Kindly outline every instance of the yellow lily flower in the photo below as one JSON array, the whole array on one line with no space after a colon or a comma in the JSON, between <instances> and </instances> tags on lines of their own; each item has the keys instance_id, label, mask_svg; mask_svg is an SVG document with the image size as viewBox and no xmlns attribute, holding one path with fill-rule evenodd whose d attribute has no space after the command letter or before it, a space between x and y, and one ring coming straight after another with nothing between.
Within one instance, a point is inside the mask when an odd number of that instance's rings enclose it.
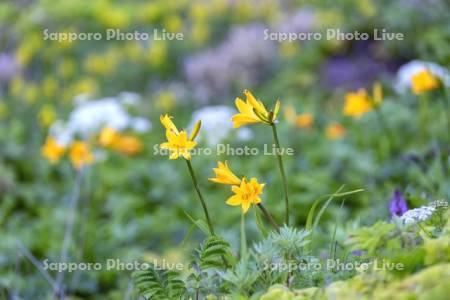
<instances>
[{"instance_id":1,"label":"yellow lily flower","mask_svg":"<svg viewBox=\"0 0 450 300\"><path fill-rule=\"evenodd\" d=\"M114 129L110 127L106 127L102 129L99 136L99 144L104 147L108 147L113 145L118 137L118 132Z\"/></svg>"},{"instance_id":2,"label":"yellow lily flower","mask_svg":"<svg viewBox=\"0 0 450 300\"><path fill-rule=\"evenodd\" d=\"M365 89L361 89L356 92L351 92L346 94L343 115L350 116L358 118L378 107L381 103L383 99L382 87L380 83L376 82L373 87L371 98L367 93Z\"/></svg>"},{"instance_id":3,"label":"yellow lily flower","mask_svg":"<svg viewBox=\"0 0 450 300\"><path fill-rule=\"evenodd\" d=\"M215 178L209 178L210 181L218 183L233 185L240 185L241 181L230 169L227 164L227 162L223 163L219 161L218 164L218 168L214 168L213 170L216 176Z\"/></svg>"},{"instance_id":4,"label":"yellow lily flower","mask_svg":"<svg viewBox=\"0 0 450 300\"><path fill-rule=\"evenodd\" d=\"M87 143L82 141L76 141L72 143L69 156L73 166L78 169L86 165L92 164L94 161L94 157Z\"/></svg>"},{"instance_id":5,"label":"yellow lily flower","mask_svg":"<svg viewBox=\"0 0 450 300\"><path fill-rule=\"evenodd\" d=\"M236 194L229 198L226 202L227 205L236 206L241 205L244 215L248 210L252 204L257 204L262 202L260 196L265 185L264 183L262 184L258 183L257 179L253 177L248 182L244 177L239 187L236 185L232 186L232 191Z\"/></svg>"},{"instance_id":6,"label":"yellow lily flower","mask_svg":"<svg viewBox=\"0 0 450 300\"><path fill-rule=\"evenodd\" d=\"M344 127L339 124L336 123L336 124L329 125L326 129L326 134L327 138L333 140L342 138L345 134L345 130Z\"/></svg>"},{"instance_id":7,"label":"yellow lily flower","mask_svg":"<svg viewBox=\"0 0 450 300\"><path fill-rule=\"evenodd\" d=\"M194 148L197 143L193 141L197 135L200 129L201 123L200 121L196 124L192 133L189 139L186 131L179 131L173 122L172 123L171 117L166 114L166 115L159 117L162 124L166 129L166 134L167 142L161 144L160 147L162 149L168 149L171 153L169 159L176 159L182 156L187 160L191 160L190 150Z\"/></svg>"},{"instance_id":8,"label":"yellow lily flower","mask_svg":"<svg viewBox=\"0 0 450 300\"><path fill-rule=\"evenodd\" d=\"M244 125L259 123L270 125L275 121L280 108L280 101L277 101L275 107L273 111L267 111L267 110L262 102L256 99L250 91L246 90L244 92L246 99L245 103L240 97L236 97L235 104L239 112L239 113L232 117L233 127L238 128Z\"/></svg>"},{"instance_id":9,"label":"yellow lily flower","mask_svg":"<svg viewBox=\"0 0 450 300\"><path fill-rule=\"evenodd\" d=\"M347 116L357 117L358 118L367 113L373 110L373 105L369 98L365 89L361 89L357 92L346 93L345 102L343 114Z\"/></svg>"},{"instance_id":10,"label":"yellow lily flower","mask_svg":"<svg viewBox=\"0 0 450 300\"><path fill-rule=\"evenodd\" d=\"M143 145L142 147L142 143L137 137L129 135L119 135L116 139L112 145L113 149L127 155L134 155L142 151Z\"/></svg>"},{"instance_id":11,"label":"yellow lily flower","mask_svg":"<svg viewBox=\"0 0 450 300\"><path fill-rule=\"evenodd\" d=\"M308 113L305 113L298 115L295 120L295 126L299 128L311 128L313 124L314 120L312 114Z\"/></svg>"},{"instance_id":12,"label":"yellow lily flower","mask_svg":"<svg viewBox=\"0 0 450 300\"><path fill-rule=\"evenodd\" d=\"M427 70L424 70L420 72L411 77L411 88L413 93L417 95L427 91L435 89L439 87L440 86L440 82L439 81L432 73Z\"/></svg>"},{"instance_id":13,"label":"yellow lily flower","mask_svg":"<svg viewBox=\"0 0 450 300\"><path fill-rule=\"evenodd\" d=\"M160 117L160 121L162 124L166 129L167 130L173 131L174 133L178 134L179 132L177 128L174 123L173 123L171 119L174 117L168 116L167 114L165 115L161 115Z\"/></svg>"},{"instance_id":14,"label":"yellow lily flower","mask_svg":"<svg viewBox=\"0 0 450 300\"><path fill-rule=\"evenodd\" d=\"M64 146L58 144L55 138L54 138L50 136L48 138L47 136L45 143L42 147L41 150L41 154L52 163L54 163L58 162L65 151L66 150Z\"/></svg>"}]
</instances>

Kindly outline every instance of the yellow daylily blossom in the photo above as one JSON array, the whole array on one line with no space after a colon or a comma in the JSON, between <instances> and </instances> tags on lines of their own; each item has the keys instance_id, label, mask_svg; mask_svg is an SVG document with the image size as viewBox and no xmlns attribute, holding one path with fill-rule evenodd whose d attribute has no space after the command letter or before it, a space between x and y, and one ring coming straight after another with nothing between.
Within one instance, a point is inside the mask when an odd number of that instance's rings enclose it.
<instances>
[{"instance_id":1,"label":"yellow daylily blossom","mask_svg":"<svg viewBox=\"0 0 450 300\"><path fill-rule=\"evenodd\" d=\"M230 169L226 161L223 163L219 161L218 164L218 168L214 168L213 170L216 176L215 178L209 178L210 181L218 183L233 185L240 185L241 181Z\"/></svg>"},{"instance_id":2,"label":"yellow daylily blossom","mask_svg":"<svg viewBox=\"0 0 450 300\"><path fill-rule=\"evenodd\" d=\"M373 110L373 105L367 94L367 92L363 89L361 89L357 92L346 93L345 102L343 113L345 115L359 118L366 113Z\"/></svg>"},{"instance_id":3,"label":"yellow daylily blossom","mask_svg":"<svg viewBox=\"0 0 450 300\"><path fill-rule=\"evenodd\" d=\"M297 116L296 115L295 122L295 126L299 128L311 128L312 125L314 121L312 114L308 113L304 113Z\"/></svg>"},{"instance_id":4,"label":"yellow daylily blossom","mask_svg":"<svg viewBox=\"0 0 450 300\"><path fill-rule=\"evenodd\" d=\"M52 163L54 163L58 162L66 150L65 147L59 144L58 143L54 137L48 136L45 142L45 143L41 149L41 154Z\"/></svg>"},{"instance_id":5,"label":"yellow daylily blossom","mask_svg":"<svg viewBox=\"0 0 450 300\"><path fill-rule=\"evenodd\" d=\"M329 125L326 129L326 134L327 138L334 140L335 139L339 139L341 138L345 135L345 131L344 127L339 124L335 123L336 124Z\"/></svg>"},{"instance_id":6,"label":"yellow daylily blossom","mask_svg":"<svg viewBox=\"0 0 450 300\"><path fill-rule=\"evenodd\" d=\"M372 96L368 95L365 89L360 89L356 92L351 92L346 94L343 115L350 116L358 118L367 113L378 107L381 103L383 99L382 87L380 83L376 82L373 87Z\"/></svg>"},{"instance_id":7,"label":"yellow daylily blossom","mask_svg":"<svg viewBox=\"0 0 450 300\"><path fill-rule=\"evenodd\" d=\"M115 142L118 136L118 132L114 129L110 127L106 127L102 129L99 136L99 144L104 147L108 147L113 145Z\"/></svg>"},{"instance_id":8,"label":"yellow daylily blossom","mask_svg":"<svg viewBox=\"0 0 450 300\"><path fill-rule=\"evenodd\" d=\"M114 150L115 150L127 155L134 155L142 151L143 145L142 147L142 143L137 137L129 135L119 135L115 140L112 146Z\"/></svg>"},{"instance_id":9,"label":"yellow daylily blossom","mask_svg":"<svg viewBox=\"0 0 450 300\"><path fill-rule=\"evenodd\" d=\"M166 137L169 142L162 143L160 146L161 149L168 149L171 153L169 159L176 159L182 156L187 160L191 160L190 150L196 146L196 142L189 140L185 131L182 131L177 134L170 130L166 130Z\"/></svg>"},{"instance_id":10,"label":"yellow daylily blossom","mask_svg":"<svg viewBox=\"0 0 450 300\"><path fill-rule=\"evenodd\" d=\"M239 112L232 117L233 127L238 128L244 125L259 123L270 125L275 121L280 108L280 101L276 101L275 107L273 111L268 111L262 102L256 99L250 91L246 90L245 89L244 93L246 100L245 102L238 97L235 100L235 104Z\"/></svg>"},{"instance_id":11,"label":"yellow daylily blossom","mask_svg":"<svg viewBox=\"0 0 450 300\"><path fill-rule=\"evenodd\" d=\"M199 132L201 125L201 121L198 121L195 125L190 137L188 138L187 131L179 131L171 119L173 117L166 115L160 115L160 120L162 124L166 129L166 137L168 142L162 143L160 146L161 149L168 149L171 153L169 159L176 159L182 155L186 160L191 160L190 150L196 146L196 142L193 141Z\"/></svg>"},{"instance_id":12,"label":"yellow daylily blossom","mask_svg":"<svg viewBox=\"0 0 450 300\"><path fill-rule=\"evenodd\" d=\"M232 191L236 194L229 198L226 202L227 205L236 206L241 205L244 215L248 210L252 204L257 204L262 202L260 196L265 185L264 183L260 184L256 178L252 177L248 182L244 177L239 186L236 185L232 186Z\"/></svg>"},{"instance_id":13,"label":"yellow daylily blossom","mask_svg":"<svg viewBox=\"0 0 450 300\"><path fill-rule=\"evenodd\" d=\"M72 143L69 156L73 166L78 169L86 165L92 164L94 161L94 157L87 143L82 141L76 141Z\"/></svg>"},{"instance_id":14,"label":"yellow daylily blossom","mask_svg":"<svg viewBox=\"0 0 450 300\"><path fill-rule=\"evenodd\" d=\"M162 124L166 129L167 130L169 130L177 134L179 133L178 129L172 121L172 117L167 115L161 115L160 117L160 121Z\"/></svg>"},{"instance_id":15,"label":"yellow daylily blossom","mask_svg":"<svg viewBox=\"0 0 450 300\"><path fill-rule=\"evenodd\" d=\"M417 95L427 91L435 89L439 87L440 86L440 82L439 81L431 72L427 70L424 70L420 72L411 77L411 88L413 93Z\"/></svg>"},{"instance_id":16,"label":"yellow daylily blossom","mask_svg":"<svg viewBox=\"0 0 450 300\"><path fill-rule=\"evenodd\" d=\"M288 122L294 126L300 128L311 128L314 122L314 116L310 113L302 113L298 115L297 114L295 108L291 105L287 105L284 111L284 113L285 117Z\"/></svg>"}]
</instances>

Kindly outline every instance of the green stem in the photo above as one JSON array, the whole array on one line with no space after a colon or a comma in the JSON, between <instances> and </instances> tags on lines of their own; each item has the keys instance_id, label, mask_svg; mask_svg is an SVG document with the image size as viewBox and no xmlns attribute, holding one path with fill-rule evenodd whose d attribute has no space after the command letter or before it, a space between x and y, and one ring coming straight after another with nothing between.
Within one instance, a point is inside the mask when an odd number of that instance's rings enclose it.
<instances>
[{"instance_id":1,"label":"green stem","mask_svg":"<svg viewBox=\"0 0 450 300\"><path fill-rule=\"evenodd\" d=\"M389 153L391 150L391 144L395 151L396 148L395 137L396 136L393 136L387 125L383 115L379 107L375 109L375 113L377 117L379 123L388 141L388 147Z\"/></svg>"},{"instance_id":2,"label":"green stem","mask_svg":"<svg viewBox=\"0 0 450 300\"><path fill-rule=\"evenodd\" d=\"M276 148L278 162L279 168L281 174L285 196L285 222L288 227L289 225L289 207L288 188L287 179L285 174L282 157L280 153L280 146L278 137L275 123L272 123L271 125L273 133L273 136Z\"/></svg>"},{"instance_id":3,"label":"green stem","mask_svg":"<svg viewBox=\"0 0 450 300\"><path fill-rule=\"evenodd\" d=\"M205 202L198 185L192 166L190 160L186 160L187 165L193 182L194 186L199 198L204 211L204 212L211 235L215 235L211 220L210 219L207 207Z\"/></svg>"},{"instance_id":4,"label":"green stem","mask_svg":"<svg viewBox=\"0 0 450 300\"><path fill-rule=\"evenodd\" d=\"M262 212L269 222L277 232L279 231L279 227L278 225L270 214L261 203L257 204L257 205L261 210Z\"/></svg>"},{"instance_id":5,"label":"green stem","mask_svg":"<svg viewBox=\"0 0 450 300\"><path fill-rule=\"evenodd\" d=\"M447 134L448 142L450 142L450 109L449 100L450 98L447 91L448 90L447 87L443 87L443 95L444 93L443 101L445 113L447 126Z\"/></svg>"},{"instance_id":6,"label":"green stem","mask_svg":"<svg viewBox=\"0 0 450 300\"><path fill-rule=\"evenodd\" d=\"M245 228L245 215L242 211L241 213L241 222L240 226L241 248L241 259L247 259L247 242Z\"/></svg>"}]
</instances>

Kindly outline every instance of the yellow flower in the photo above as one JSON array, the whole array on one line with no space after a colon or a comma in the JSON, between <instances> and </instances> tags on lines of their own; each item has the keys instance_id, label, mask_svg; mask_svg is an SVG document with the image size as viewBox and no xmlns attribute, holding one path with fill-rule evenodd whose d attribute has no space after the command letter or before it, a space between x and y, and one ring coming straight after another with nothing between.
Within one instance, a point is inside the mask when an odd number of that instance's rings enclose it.
<instances>
[{"instance_id":1,"label":"yellow flower","mask_svg":"<svg viewBox=\"0 0 450 300\"><path fill-rule=\"evenodd\" d=\"M160 115L160 120L162 124L166 129L166 134L167 142L161 144L160 147L162 149L168 149L171 153L169 159L176 159L182 156L187 160L191 160L190 150L196 146L196 142L193 141L197 135L200 129L201 123L200 121L196 123L195 127L189 139L186 131L179 131L173 122L172 123L171 117L167 115Z\"/></svg>"},{"instance_id":2,"label":"yellow flower","mask_svg":"<svg viewBox=\"0 0 450 300\"><path fill-rule=\"evenodd\" d=\"M427 91L435 89L439 87L440 83L438 79L430 72L428 70L424 70L412 76L411 81L412 85L411 88L413 93L417 95Z\"/></svg>"},{"instance_id":3,"label":"yellow flower","mask_svg":"<svg viewBox=\"0 0 450 300\"><path fill-rule=\"evenodd\" d=\"M110 127L106 127L102 129L99 136L99 144L104 147L108 147L114 144L118 136L118 134L116 130Z\"/></svg>"},{"instance_id":4,"label":"yellow flower","mask_svg":"<svg viewBox=\"0 0 450 300\"><path fill-rule=\"evenodd\" d=\"M284 115L287 121L290 123L294 124L295 122L296 117L296 113L295 109L292 105L288 105L284 110Z\"/></svg>"},{"instance_id":5,"label":"yellow flower","mask_svg":"<svg viewBox=\"0 0 450 300\"><path fill-rule=\"evenodd\" d=\"M240 185L241 181L230 169L227 164L227 162L223 163L219 161L218 164L218 168L213 169L216 176L215 178L209 178L210 181L218 183L233 185Z\"/></svg>"},{"instance_id":6,"label":"yellow flower","mask_svg":"<svg viewBox=\"0 0 450 300\"><path fill-rule=\"evenodd\" d=\"M345 102L343 113L347 116L360 117L366 113L372 111L373 105L366 92L364 89L361 89L357 92L346 93Z\"/></svg>"},{"instance_id":7,"label":"yellow flower","mask_svg":"<svg viewBox=\"0 0 450 300\"><path fill-rule=\"evenodd\" d=\"M48 138L47 136L45 143L42 147L41 150L41 154L48 160L52 163L54 163L58 162L61 157L64 153L65 151L65 147L57 143L56 139L50 136Z\"/></svg>"},{"instance_id":8,"label":"yellow flower","mask_svg":"<svg viewBox=\"0 0 450 300\"><path fill-rule=\"evenodd\" d=\"M115 141L113 145L113 149L127 155L134 155L142 151L142 143L137 137L128 135L120 135Z\"/></svg>"},{"instance_id":9,"label":"yellow flower","mask_svg":"<svg viewBox=\"0 0 450 300\"><path fill-rule=\"evenodd\" d=\"M72 143L69 156L73 166L78 169L86 165L88 165L94 162L94 157L86 142L80 141L76 141Z\"/></svg>"},{"instance_id":10,"label":"yellow flower","mask_svg":"<svg viewBox=\"0 0 450 300\"><path fill-rule=\"evenodd\" d=\"M171 121L172 117L167 115L161 115L160 117L160 121L164 127L168 130L172 131L177 134L179 133L177 128L173 122Z\"/></svg>"},{"instance_id":11,"label":"yellow flower","mask_svg":"<svg viewBox=\"0 0 450 300\"><path fill-rule=\"evenodd\" d=\"M298 128L311 128L312 125L314 121L312 114L308 113L304 113L297 116L296 115L295 124Z\"/></svg>"},{"instance_id":12,"label":"yellow flower","mask_svg":"<svg viewBox=\"0 0 450 300\"><path fill-rule=\"evenodd\" d=\"M5 103L1 100L0 101L0 119L1 119L7 116L8 112L8 108Z\"/></svg>"},{"instance_id":13,"label":"yellow flower","mask_svg":"<svg viewBox=\"0 0 450 300\"><path fill-rule=\"evenodd\" d=\"M304 113L297 115L295 109L292 105L288 105L284 111L285 117L289 123L299 128L311 128L314 122L314 116L310 113Z\"/></svg>"},{"instance_id":14,"label":"yellow flower","mask_svg":"<svg viewBox=\"0 0 450 300\"><path fill-rule=\"evenodd\" d=\"M52 106L50 105L44 105L39 112L39 116L38 116L40 124L45 127L46 127L52 124L56 118L56 114Z\"/></svg>"},{"instance_id":15,"label":"yellow flower","mask_svg":"<svg viewBox=\"0 0 450 300\"><path fill-rule=\"evenodd\" d=\"M261 202L260 196L265 185L265 184L259 184L256 178L252 177L249 182L244 178L241 182L240 186L236 185L232 186L232 191L236 194L229 198L226 202L228 205L235 206L242 205L242 209L243 213L247 212L251 204L257 204Z\"/></svg>"},{"instance_id":16,"label":"yellow flower","mask_svg":"<svg viewBox=\"0 0 450 300\"><path fill-rule=\"evenodd\" d=\"M168 130L167 129L166 134L167 142L161 144L159 148L165 149L169 149L171 152L169 159L176 159L182 156L189 161L191 159L190 150L194 148L196 144L196 142L188 140L186 131L182 131L177 134L172 131Z\"/></svg>"},{"instance_id":17,"label":"yellow flower","mask_svg":"<svg viewBox=\"0 0 450 300\"><path fill-rule=\"evenodd\" d=\"M246 103L238 97L236 98L235 103L239 113L232 117L233 127L238 129L240 126L257 123L262 123L270 125L275 121L280 108L280 102L278 101L276 102L274 110L269 112L265 107L263 103L255 98L250 91L246 90L245 89L244 94L246 97Z\"/></svg>"},{"instance_id":18,"label":"yellow flower","mask_svg":"<svg viewBox=\"0 0 450 300\"><path fill-rule=\"evenodd\" d=\"M333 125L329 125L326 129L326 134L327 138L332 139L338 139L342 138L345 134L345 130L344 127L339 124L331 124Z\"/></svg>"}]
</instances>

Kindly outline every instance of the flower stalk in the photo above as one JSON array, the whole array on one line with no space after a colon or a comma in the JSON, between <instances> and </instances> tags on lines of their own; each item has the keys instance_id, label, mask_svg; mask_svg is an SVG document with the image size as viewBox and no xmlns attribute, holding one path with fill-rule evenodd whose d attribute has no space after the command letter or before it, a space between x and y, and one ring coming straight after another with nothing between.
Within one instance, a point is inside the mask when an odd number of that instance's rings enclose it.
<instances>
[{"instance_id":1,"label":"flower stalk","mask_svg":"<svg viewBox=\"0 0 450 300\"><path fill-rule=\"evenodd\" d=\"M276 151L279 169L280 171L283 183L283 187L285 196L285 222L288 227L289 225L289 205L288 186L287 179L284 168L282 157L280 151L280 145L277 132L276 125L275 123L271 123L274 141L276 147Z\"/></svg>"},{"instance_id":2,"label":"flower stalk","mask_svg":"<svg viewBox=\"0 0 450 300\"><path fill-rule=\"evenodd\" d=\"M257 204L257 205L260 209L269 222L272 226L278 233L279 230L279 226L270 214L262 204L262 203Z\"/></svg>"},{"instance_id":3,"label":"flower stalk","mask_svg":"<svg viewBox=\"0 0 450 300\"><path fill-rule=\"evenodd\" d=\"M186 159L185 162L186 161L193 183L194 186L200 200L205 215L209 230L211 235L215 235L215 234L206 204L198 185L198 183L190 161Z\"/></svg>"}]
</instances>

